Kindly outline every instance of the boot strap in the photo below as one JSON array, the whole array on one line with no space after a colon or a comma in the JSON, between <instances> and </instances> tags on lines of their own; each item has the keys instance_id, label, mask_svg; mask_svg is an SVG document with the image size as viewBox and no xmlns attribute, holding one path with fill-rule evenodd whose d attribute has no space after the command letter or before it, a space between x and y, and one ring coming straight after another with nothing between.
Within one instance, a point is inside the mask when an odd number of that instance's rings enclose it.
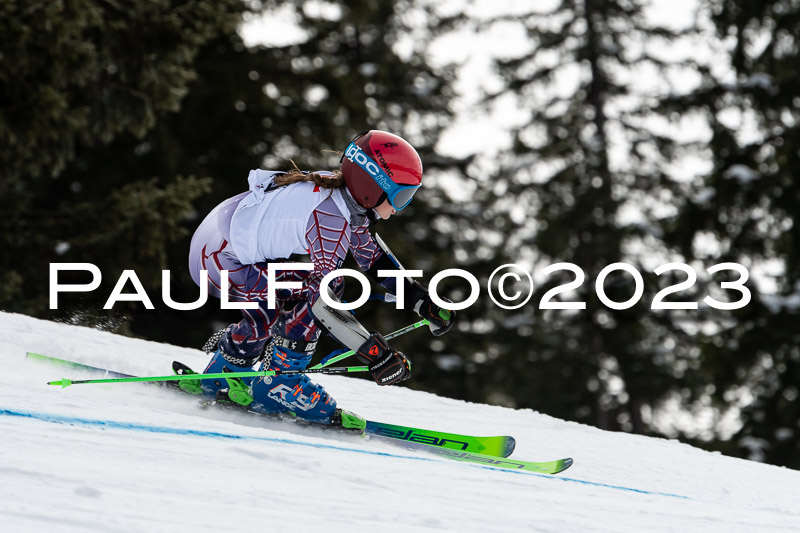
<instances>
[{"instance_id":1,"label":"boot strap","mask_svg":"<svg viewBox=\"0 0 800 533\"><path fill-rule=\"evenodd\" d=\"M272 340L274 346L287 349L296 352L312 353L315 351L318 341L293 340L277 335L273 335Z\"/></svg>"},{"instance_id":2,"label":"boot strap","mask_svg":"<svg viewBox=\"0 0 800 533\"><path fill-rule=\"evenodd\" d=\"M232 356L224 351L224 350L219 349L225 361L237 366L242 367L251 367L262 358L262 354L257 356L248 358L239 358Z\"/></svg>"}]
</instances>

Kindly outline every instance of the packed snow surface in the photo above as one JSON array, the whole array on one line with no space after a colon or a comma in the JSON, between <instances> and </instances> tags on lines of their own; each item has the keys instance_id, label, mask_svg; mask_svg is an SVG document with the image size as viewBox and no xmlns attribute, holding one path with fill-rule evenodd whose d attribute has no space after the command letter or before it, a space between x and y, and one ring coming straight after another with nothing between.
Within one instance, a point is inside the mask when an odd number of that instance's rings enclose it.
<instances>
[{"instance_id":1,"label":"packed snow surface","mask_svg":"<svg viewBox=\"0 0 800 533\"><path fill-rule=\"evenodd\" d=\"M460 433L514 435L518 444L512 457L532 461L574 457L573 468L554 476L506 471L408 451L381 442L297 428L290 424L266 424L246 415L199 408L194 398L142 384L77 385L64 389L44 384L65 377L77 379L98 376L25 359L28 351L138 375L167 375L175 359L199 369L207 363L202 352L0 312L0 353L4 371L0 375L0 523L3 531L436 531L703 531L800 531L800 472L712 454L678 442L599 430L534 412L468 403L397 387L379 387L368 381L339 376L318 376L340 405L373 420Z\"/></svg>"}]
</instances>

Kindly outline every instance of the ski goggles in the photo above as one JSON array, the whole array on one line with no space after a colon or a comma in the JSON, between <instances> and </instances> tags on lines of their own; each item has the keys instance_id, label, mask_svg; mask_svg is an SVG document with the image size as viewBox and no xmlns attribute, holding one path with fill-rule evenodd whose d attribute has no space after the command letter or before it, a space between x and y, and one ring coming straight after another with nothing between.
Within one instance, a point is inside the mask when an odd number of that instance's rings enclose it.
<instances>
[{"instance_id":1,"label":"ski goggles","mask_svg":"<svg viewBox=\"0 0 800 533\"><path fill-rule=\"evenodd\" d=\"M352 141L348 146L343 156L363 169L378 185L383 191L390 204L398 211L406 207L411 201L414 195L421 185L403 185L395 183L380 166L359 147Z\"/></svg>"}]
</instances>

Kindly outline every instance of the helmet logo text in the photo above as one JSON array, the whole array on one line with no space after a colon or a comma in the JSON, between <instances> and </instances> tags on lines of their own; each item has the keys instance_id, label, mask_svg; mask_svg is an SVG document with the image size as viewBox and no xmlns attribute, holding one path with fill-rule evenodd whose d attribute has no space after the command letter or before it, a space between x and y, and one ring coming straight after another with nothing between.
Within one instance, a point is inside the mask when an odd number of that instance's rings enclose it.
<instances>
[{"instance_id":1,"label":"helmet logo text","mask_svg":"<svg viewBox=\"0 0 800 533\"><path fill-rule=\"evenodd\" d=\"M388 164L382 154L379 150L376 150L375 152L379 162L386 172L390 177L393 177L393 173L388 165ZM395 143L386 143L389 144L397 144Z\"/></svg>"},{"instance_id":2,"label":"helmet logo text","mask_svg":"<svg viewBox=\"0 0 800 533\"><path fill-rule=\"evenodd\" d=\"M390 191L392 187L392 183L390 182L389 178L373 160L365 154L361 148L352 143L348 147L345 153L345 157L352 162L356 164L370 174L370 175L383 190Z\"/></svg>"}]
</instances>

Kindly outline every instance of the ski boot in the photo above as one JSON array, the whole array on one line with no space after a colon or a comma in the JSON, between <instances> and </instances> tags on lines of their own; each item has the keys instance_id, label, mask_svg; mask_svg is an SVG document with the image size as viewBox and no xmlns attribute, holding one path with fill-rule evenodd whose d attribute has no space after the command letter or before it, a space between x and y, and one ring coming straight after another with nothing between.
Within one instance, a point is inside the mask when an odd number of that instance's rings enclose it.
<instances>
[{"instance_id":1,"label":"ski boot","mask_svg":"<svg viewBox=\"0 0 800 533\"><path fill-rule=\"evenodd\" d=\"M325 390L322 386L314 383L304 374L294 373L290 374L259 377L253 381L252 388L253 401L250 405L250 409L264 413L283 413L292 412L300 419L329 425L336 410L336 402ZM286 336L284 319L280 318L272 328L272 340L267 351L267 356L262 363L260 370L289 371L299 371L305 369L310 362L317 344L315 341L294 340Z\"/></svg>"}]
</instances>

